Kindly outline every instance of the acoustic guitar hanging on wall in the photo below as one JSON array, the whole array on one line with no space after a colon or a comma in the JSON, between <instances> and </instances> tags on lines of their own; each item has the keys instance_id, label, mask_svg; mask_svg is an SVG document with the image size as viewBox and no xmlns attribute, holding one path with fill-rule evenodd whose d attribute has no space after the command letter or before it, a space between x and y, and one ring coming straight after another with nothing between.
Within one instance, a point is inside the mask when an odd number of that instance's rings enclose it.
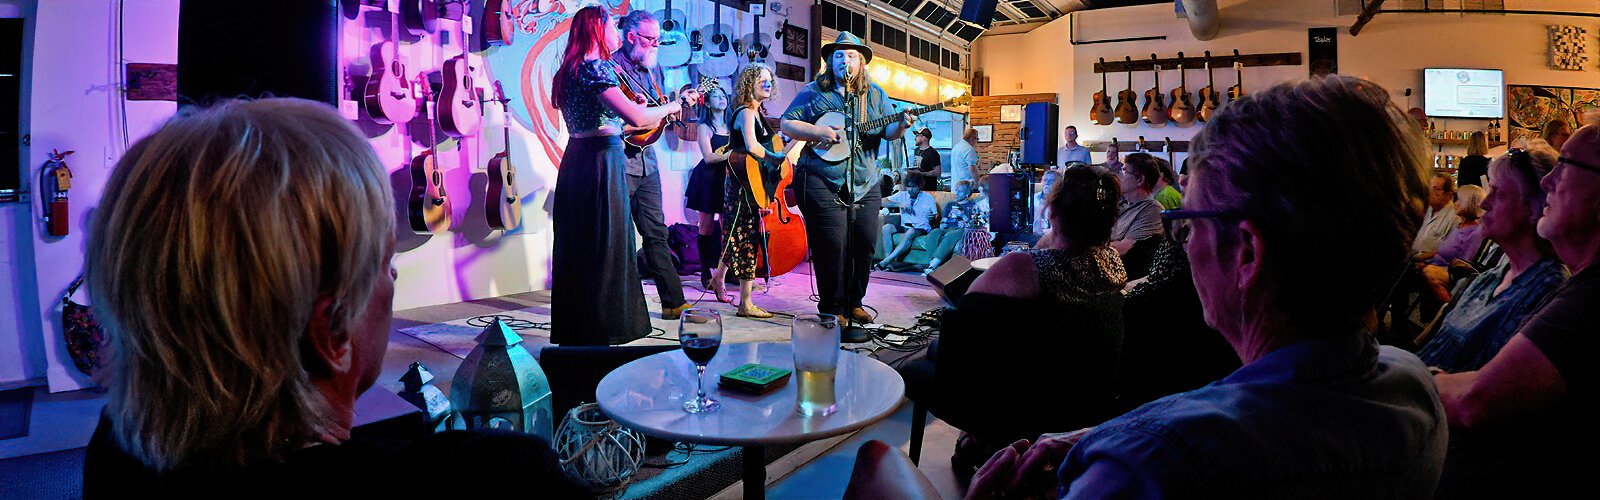
<instances>
[{"instance_id":1,"label":"acoustic guitar hanging on wall","mask_svg":"<svg viewBox=\"0 0 1600 500\"><path fill-rule=\"evenodd\" d=\"M1132 73L1131 69L1127 71L1128 79L1128 84L1126 89L1118 92L1118 103L1115 111L1115 115L1118 122L1125 124L1136 124L1139 120L1139 113L1137 103L1137 95L1131 88ZM1127 63L1131 63L1131 57L1125 57Z\"/></svg>"}]
</instances>

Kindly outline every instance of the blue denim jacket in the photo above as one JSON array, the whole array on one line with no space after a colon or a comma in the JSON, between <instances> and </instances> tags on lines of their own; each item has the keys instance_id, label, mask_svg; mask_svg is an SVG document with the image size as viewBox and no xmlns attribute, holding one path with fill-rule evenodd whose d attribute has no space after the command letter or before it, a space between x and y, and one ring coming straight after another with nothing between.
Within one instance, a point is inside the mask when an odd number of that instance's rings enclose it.
<instances>
[{"instance_id":1,"label":"blue denim jacket","mask_svg":"<svg viewBox=\"0 0 1600 500\"><path fill-rule=\"evenodd\" d=\"M1425 366L1415 356L1393 347L1381 347L1365 332L1333 338L1303 341L1274 351L1206 387L1154 401L1097 427L1072 449L1060 470L1063 498L1431 498L1440 475L1447 445L1447 422L1435 385Z\"/></svg>"}]
</instances>

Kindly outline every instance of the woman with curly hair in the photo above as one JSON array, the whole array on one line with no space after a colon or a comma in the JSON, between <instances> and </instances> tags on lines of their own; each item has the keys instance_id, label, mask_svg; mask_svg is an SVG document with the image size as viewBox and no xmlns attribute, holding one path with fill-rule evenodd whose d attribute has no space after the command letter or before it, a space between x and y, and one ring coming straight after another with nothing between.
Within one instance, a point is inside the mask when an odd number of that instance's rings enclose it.
<instances>
[{"instance_id":1,"label":"woman with curly hair","mask_svg":"<svg viewBox=\"0 0 1600 500\"><path fill-rule=\"evenodd\" d=\"M729 115L729 168L735 170L726 176L723 221L727 235L724 248L722 264L727 270L719 270L718 276L730 271L740 280L740 293L737 317L770 318L772 314L754 305L751 298L757 263L757 247L760 243L760 210L748 183L737 172L739 166L744 164L745 155L763 160L769 155L782 155L767 149L774 134L766 122L764 102L773 97L774 76L771 70L762 64L750 64L738 75L734 88L733 102L737 106Z\"/></svg>"}]
</instances>

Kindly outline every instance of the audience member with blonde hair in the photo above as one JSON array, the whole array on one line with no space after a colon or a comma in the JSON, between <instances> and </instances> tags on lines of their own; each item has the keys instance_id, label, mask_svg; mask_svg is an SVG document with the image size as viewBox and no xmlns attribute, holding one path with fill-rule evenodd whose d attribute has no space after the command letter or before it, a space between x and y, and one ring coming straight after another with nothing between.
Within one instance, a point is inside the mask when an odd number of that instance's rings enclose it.
<instances>
[{"instance_id":1,"label":"audience member with blonde hair","mask_svg":"<svg viewBox=\"0 0 1600 500\"><path fill-rule=\"evenodd\" d=\"M1567 277L1567 272L1557 259L1549 242L1536 233L1536 224L1546 205L1545 193L1538 183L1558 162L1558 153L1542 140L1534 139L1526 150L1515 149L1491 161L1487 179L1490 189L1482 204L1481 236L1495 243L1504 254L1503 262L1483 271L1455 298L1454 306L1443 314L1434 333L1420 348L1417 355L1428 365L1447 372L1478 370L1505 345L1525 319L1537 311ZM1434 273L1449 273L1444 268L1430 267Z\"/></svg>"},{"instance_id":2,"label":"audience member with blonde hair","mask_svg":"<svg viewBox=\"0 0 1600 500\"><path fill-rule=\"evenodd\" d=\"M1457 169L1458 186L1478 185L1483 186L1482 177L1487 174L1489 161L1488 154L1488 144L1487 135L1481 131L1475 131L1469 136L1466 155L1460 159Z\"/></svg>"},{"instance_id":3,"label":"audience member with blonde hair","mask_svg":"<svg viewBox=\"0 0 1600 500\"><path fill-rule=\"evenodd\" d=\"M561 474L547 443L533 436L451 432L414 439L374 439L352 431L355 402L379 377L388 343L396 275L390 263L395 248L393 195L388 175L363 135L329 106L296 98L229 102L176 117L129 149L113 169L88 236L87 275L96 311L112 339L104 415L85 455L84 496L260 496L334 492L376 494L438 490L425 481L409 482L395 476L427 462L426 472L440 481L478 471L477 460L530 474L531 490L556 496L589 494ZM451 483L469 491L477 483Z\"/></svg>"}]
</instances>

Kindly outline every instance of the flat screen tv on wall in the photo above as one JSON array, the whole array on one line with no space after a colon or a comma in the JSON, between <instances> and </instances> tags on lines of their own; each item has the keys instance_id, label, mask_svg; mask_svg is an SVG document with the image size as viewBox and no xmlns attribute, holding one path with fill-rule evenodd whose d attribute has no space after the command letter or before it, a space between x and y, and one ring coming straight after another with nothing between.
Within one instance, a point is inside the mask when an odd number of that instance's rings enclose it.
<instances>
[{"instance_id":1,"label":"flat screen tv on wall","mask_svg":"<svg viewBox=\"0 0 1600 500\"><path fill-rule=\"evenodd\" d=\"M1495 119L1504 118L1505 100L1503 74L1502 70L1478 69L1428 68L1424 70L1425 110L1427 115L1437 117Z\"/></svg>"}]
</instances>

